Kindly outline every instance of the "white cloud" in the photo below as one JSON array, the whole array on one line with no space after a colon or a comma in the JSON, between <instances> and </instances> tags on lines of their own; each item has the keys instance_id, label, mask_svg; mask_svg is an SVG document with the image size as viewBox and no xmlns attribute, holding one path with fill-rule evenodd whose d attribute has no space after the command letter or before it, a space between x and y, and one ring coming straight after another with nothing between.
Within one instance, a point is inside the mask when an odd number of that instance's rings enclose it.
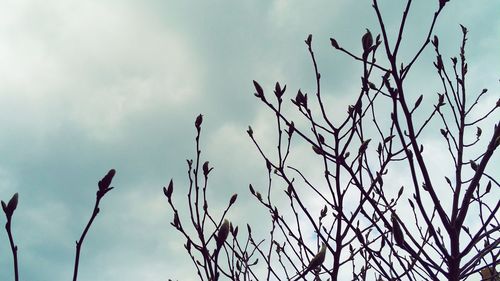
<instances>
[{"instance_id":1,"label":"white cloud","mask_svg":"<svg viewBox=\"0 0 500 281\"><path fill-rule=\"evenodd\" d=\"M4 25L9 27L0 31L0 92L1 108L20 108L25 114L18 119L28 119L23 126L30 127L34 120L44 129L59 124L65 119L99 139L112 137L111 132L116 135L117 128L126 127L124 123L133 113L155 110L160 106L164 109L173 109L193 101L200 92L196 83L197 76L195 56L183 40L183 36L161 25L146 13L136 7L96 1L68 2L50 1L41 5L32 5L25 3L13 4L8 11L9 17L2 16Z\"/></svg>"}]
</instances>

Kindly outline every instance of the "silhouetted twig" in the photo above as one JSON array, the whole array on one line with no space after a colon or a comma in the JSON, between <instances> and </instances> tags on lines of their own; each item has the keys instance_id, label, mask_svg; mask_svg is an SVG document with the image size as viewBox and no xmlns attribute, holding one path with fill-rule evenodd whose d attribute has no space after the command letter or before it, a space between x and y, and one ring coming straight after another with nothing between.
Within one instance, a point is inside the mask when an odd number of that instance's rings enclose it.
<instances>
[{"instance_id":1,"label":"silhouetted twig","mask_svg":"<svg viewBox=\"0 0 500 281\"><path fill-rule=\"evenodd\" d=\"M95 203L91 217L86 226L80 238L76 243L76 252L74 268L73 281L77 280L80 252L82 246L86 235L92 223L99 212L100 211L99 206L100 201L104 196L108 192L115 187L110 187L113 178L115 174L115 170L111 169L98 183L98 190L96 194L96 199Z\"/></svg>"},{"instance_id":2,"label":"silhouetted twig","mask_svg":"<svg viewBox=\"0 0 500 281\"><path fill-rule=\"evenodd\" d=\"M14 242L11 229L12 216L18 204L18 193L15 193L11 199L9 201L6 205L4 201L1 201L2 207L7 219L7 222L5 226L8 236L12 253L13 255L14 273L15 281L19 281L18 264L17 251L18 249Z\"/></svg>"}]
</instances>

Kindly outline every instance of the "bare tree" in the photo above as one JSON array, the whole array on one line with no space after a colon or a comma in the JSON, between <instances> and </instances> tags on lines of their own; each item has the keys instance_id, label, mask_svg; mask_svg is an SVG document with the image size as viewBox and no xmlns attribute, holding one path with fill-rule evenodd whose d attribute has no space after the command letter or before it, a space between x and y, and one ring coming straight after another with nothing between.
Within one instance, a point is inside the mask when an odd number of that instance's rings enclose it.
<instances>
[{"instance_id":1,"label":"bare tree","mask_svg":"<svg viewBox=\"0 0 500 281\"><path fill-rule=\"evenodd\" d=\"M462 35L459 56L451 58L451 64L445 62L439 48L439 38L434 33L435 24L448 1L440 0L417 51L407 60L400 58L401 46L407 36L406 23L413 1L407 0L394 38L391 37L377 0L373 0L373 7L379 26L379 34L374 38L369 30L361 37L362 54L349 51L331 37L331 44L334 49L360 63L363 68L359 90L342 121L334 121L331 107L325 100L321 88L322 77L314 54L311 34L305 41L312 63L316 88L313 96L299 90L291 102L299 114L284 114L286 86L276 83L273 99L269 97L259 83L254 80L255 95L276 117L277 151L265 151L250 126L247 132L266 163L268 184L263 193L250 184L250 192L269 213L271 225L269 236L256 242L248 225L248 237L239 243L235 232L232 242L225 242L226 264L222 264L218 258L223 221L230 204L220 219L213 219L209 214L205 199L207 171L202 189L198 183L200 121L198 125L196 168L192 168L192 161L188 161L190 184L188 196L191 221L197 236L190 235L180 223L178 213L171 200L172 188L164 189L174 213L174 225L187 239L186 247L202 280L218 280L220 271L231 280L311 280L342 280L348 274L354 280L466 280L470 275L483 276L484 280L496 280L500 237L498 217L498 180L488 166L500 142L500 124L494 114L500 106L500 99L485 111L478 108L488 90L472 94L467 86L467 69L466 53L467 29L461 25ZM425 50L433 46L436 57L433 68L442 86L433 102L427 102L433 96L415 95L415 90L405 85L408 75ZM291 162L296 143L310 145L312 154L319 163L321 180ZM433 155L427 153L424 134L441 136L441 144L450 157L438 165L450 167L450 174L433 171ZM386 181L394 178L396 171L411 180L400 187ZM258 254L263 264L260 268L248 262L250 254ZM249 274L237 275L234 266L234 259ZM201 260L192 255L191 244L202 255ZM217 242L212 255L207 247L211 241ZM206 216L212 227L207 233L204 228ZM496 123L483 131L480 125ZM200 209L199 199L202 195L204 207Z\"/></svg>"},{"instance_id":2,"label":"bare tree","mask_svg":"<svg viewBox=\"0 0 500 281\"><path fill-rule=\"evenodd\" d=\"M174 185L171 179L167 187L163 187L163 191L173 212L172 226L187 240L184 246L197 270L197 274L200 280L218 280L222 275L232 280L247 280L256 278L252 268L258 263L254 258L256 247L252 245L250 225L248 229L249 235L244 243L239 243L237 238L239 229L226 219L226 215L237 199L237 194L232 194L227 205L219 219L213 215L213 211L209 207L207 199L207 191L209 175L213 168L209 166L209 161L202 162L201 157L200 140L203 118L201 114L195 119L196 137L196 158L187 160L188 168L189 187L187 193L187 203L188 207L187 222L182 219L183 215L176 207L173 201Z\"/></svg>"}]
</instances>

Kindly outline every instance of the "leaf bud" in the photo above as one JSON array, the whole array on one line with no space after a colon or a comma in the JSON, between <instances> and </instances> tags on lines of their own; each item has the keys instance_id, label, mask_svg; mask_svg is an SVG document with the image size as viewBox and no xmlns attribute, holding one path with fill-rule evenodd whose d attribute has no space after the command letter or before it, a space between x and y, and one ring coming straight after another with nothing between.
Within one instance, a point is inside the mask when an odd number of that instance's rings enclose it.
<instances>
[{"instance_id":1,"label":"leaf bud","mask_svg":"<svg viewBox=\"0 0 500 281\"><path fill-rule=\"evenodd\" d=\"M366 28L366 33L363 35L362 40L362 44L364 53L367 53L370 48L372 47L373 43L373 38L371 33L368 28L367 30Z\"/></svg>"},{"instance_id":2,"label":"leaf bud","mask_svg":"<svg viewBox=\"0 0 500 281\"><path fill-rule=\"evenodd\" d=\"M169 183L167 188L163 187L163 189L165 196L169 199L170 199L173 192L173 180L171 179Z\"/></svg>"},{"instance_id":3,"label":"leaf bud","mask_svg":"<svg viewBox=\"0 0 500 281\"><path fill-rule=\"evenodd\" d=\"M203 121L203 115L201 114L199 114L196 119L195 122L195 126L198 132L201 130L201 125Z\"/></svg>"},{"instance_id":4,"label":"leaf bud","mask_svg":"<svg viewBox=\"0 0 500 281\"><path fill-rule=\"evenodd\" d=\"M248 128L247 132L250 137L253 137L253 130L251 126L248 126Z\"/></svg>"},{"instance_id":5,"label":"leaf bud","mask_svg":"<svg viewBox=\"0 0 500 281\"><path fill-rule=\"evenodd\" d=\"M211 168L209 168L209 161L208 161L204 162L204 163L202 167L203 173L205 177L208 175L211 170Z\"/></svg>"},{"instance_id":6,"label":"leaf bud","mask_svg":"<svg viewBox=\"0 0 500 281\"><path fill-rule=\"evenodd\" d=\"M256 90L255 96L260 98L263 99L264 99L264 92L261 86L254 80L253 79L253 83Z\"/></svg>"},{"instance_id":7,"label":"leaf bud","mask_svg":"<svg viewBox=\"0 0 500 281\"><path fill-rule=\"evenodd\" d=\"M340 49L340 47L338 43L334 38L330 38L330 40L332 47L334 47L336 49Z\"/></svg>"},{"instance_id":8,"label":"leaf bud","mask_svg":"<svg viewBox=\"0 0 500 281\"><path fill-rule=\"evenodd\" d=\"M237 194L233 194L230 199L229 205L233 205L235 202L237 198Z\"/></svg>"}]
</instances>

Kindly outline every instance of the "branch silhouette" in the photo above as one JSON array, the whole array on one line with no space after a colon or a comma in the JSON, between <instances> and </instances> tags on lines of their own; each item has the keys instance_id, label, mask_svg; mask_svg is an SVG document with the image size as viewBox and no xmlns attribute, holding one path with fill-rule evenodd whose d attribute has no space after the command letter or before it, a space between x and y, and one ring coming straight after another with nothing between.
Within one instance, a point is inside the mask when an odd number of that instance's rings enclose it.
<instances>
[{"instance_id":1,"label":"branch silhouette","mask_svg":"<svg viewBox=\"0 0 500 281\"><path fill-rule=\"evenodd\" d=\"M12 198L11 198L7 204L2 200L1 203L2 207L7 219L7 222L5 226L7 232L12 253L13 257L14 273L14 277L15 281L19 280L18 264L17 249L18 251L17 245L15 245L12 233L11 226L12 220L12 216L18 204L18 193L15 193Z\"/></svg>"},{"instance_id":2,"label":"branch silhouette","mask_svg":"<svg viewBox=\"0 0 500 281\"><path fill-rule=\"evenodd\" d=\"M460 26L462 35L458 57L450 57L451 66L443 58L435 28L438 19L448 5L448 1L436 1L434 11L426 25L427 31L422 38L416 38L407 25L407 19L412 10L412 0L405 1L400 22L393 28L388 25L377 0L373 0L372 5L378 26L360 34L360 45L352 51L334 38L330 38L330 44L337 53L347 55L362 67L359 88L343 116L327 99L322 90L322 82L326 75L320 72L313 46L313 35L308 35L305 42L312 64L315 87L313 94L298 89L288 104L286 98L287 86L277 81L270 96L264 87L254 80L255 96L275 117L276 149L269 151L261 145L254 128L249 126L247 132L267 168L267 187L261 188L249 184L249 189L257 204L268 211L271 225L267 238L256 239L249 224L247 241L264 264L257 267L247 267L245 279L233 273L229 257L224 265L230 271L223 275L232 280L297 280L304 279L308 273L314 273L316 280L340 280L350 275L353 280L443 280L456 281L493 272L498 262L499 250L498 192L499 182L490 166L500 142L500 124L494 115L500 106L500 100L481 111L478 105L485 106L486 88L476 95L467 89L468 65L466 58L467 27ZM436 61L429 65L441 87L435 97L428 94L414 94L415 89L407 86L415 65L432 46ZM197 235L191 235L181 226L178 212L168 198L174 213L174 227L184 235L190 246L195 237L219 237L212 230L204 232L199 218L204 212L198 206L199 188L193 188L192 171L196 174L199 162L197 158L196 168L192 169L192 160L188 161L191 184L188 196L190 203L194 192L195 202L189 204L191 220ZM202 280L217 280L219 276L205 268L222 268L222 260L204 258L202 263L188 250ZM453 172L447 173L436 170L435 155L427 151L430 146L424 134L435 136L435 144L448 157L437 165L448 165ZM226 247L226 257L237 256L241 264L252 265L238 247ZM293 158L298 145L311 147L306 158L301 147L300 162ZM196 144L199 158L200 115L195 123L197 130ZM414 51L403 49L409 40L420 43ZM206 238L197 244L199 252L208 252ZM408 178L402 185L395 186L394 178ZM223 218L213 221L215 231L221 227ZM234 237L233 246L241 243ZM472 218L478 218L481 225L476 224ZM295 115L288 107L295 108ZM203 205L208 206L205 196Z\"/></svg>"},{"instance_id":3,"label":"branch silhouette","mask_svg":"<svg viewBox=\"0 0 500 281\"><path fill-rule=\"evenodd\" d=\"M101 200L108 192L115 187L110 187L113 178L115 174L115 170L111 169L98 183L98 189L96 193L96 199L92 214L78 241L76 241L76 249L74 269L73 277L73 281L77 281L79 263L81 247L82 247L85 237L91 226L94 220L100 211L99 204Z\"/></svg>"}]
</instances>

